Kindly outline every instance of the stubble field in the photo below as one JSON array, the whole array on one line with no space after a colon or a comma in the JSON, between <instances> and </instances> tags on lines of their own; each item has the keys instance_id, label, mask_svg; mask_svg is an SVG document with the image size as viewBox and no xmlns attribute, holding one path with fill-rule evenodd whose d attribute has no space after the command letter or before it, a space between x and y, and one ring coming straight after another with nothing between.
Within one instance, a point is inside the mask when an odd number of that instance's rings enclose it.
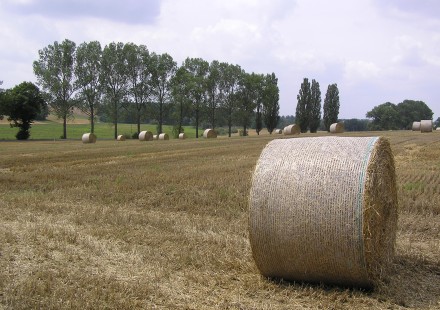
<instances>
[{"instance_id":1,"label":"stubble field","mask_svg":"<svg viewBox=\"0 0 440 310\"><path fill-rule=\"evenodd\" d=\"M395 155L399 202L399 214L396 256L389 279L375 290L365 291L361 289L270 280L260 276L254 264L248 239L247 222L248 196L253 169L262 149L273 137L220 138L215 140L155 141L143 143L135 140L120 142L108 140L89 145L76 141L56 141L0 142L0 309L104 309L355 309L440 309L440 132L426 134L398 131L397 132L365 133L361 135L383 135L389 138Z\"/></svg>"}]
</instances>

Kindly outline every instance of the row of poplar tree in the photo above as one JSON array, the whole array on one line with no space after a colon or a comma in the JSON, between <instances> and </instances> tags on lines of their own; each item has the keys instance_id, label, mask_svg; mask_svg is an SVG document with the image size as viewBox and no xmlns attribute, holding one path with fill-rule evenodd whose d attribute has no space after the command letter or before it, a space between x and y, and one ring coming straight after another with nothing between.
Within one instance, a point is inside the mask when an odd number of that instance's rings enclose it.
<instances>
[{"instance_id":1,"label":"row of poplar tree","mask_svg":"<svg viewBox=\"0 0 440 310\"><path fill-rule=\"evenodd\" d=\"M301 132L307 132L309 129L311 133L316 133L321 124L321 93L319 83L313 79L311 84L307 78L304 78L297 96L297 103L295 119L296 124L300 126ZM322 119L324 128L329 132L331 124L336 123L338 119L340 103L339 98L339 92L337 84L330 84L327 89L323 107L323 115Z\"/></svg>"},{"instance_id":2,"label":"row of poplar tree","mask_svg":"<svg viewBox=\"0 0 440 310\"><path fill-rule=\"evenodd\" d=\"M233 122L243 125L243 133L255 118L257 133L261 130L264 123L270 133L274 130L279 118L279 95L278 80L274 73L265 75L245 72L240 66L214 60L210 63L200 58L188 58L179 66L168 53L158 54L149 51L145 45L138 45L131 43L111 43L102 48L98 41L84 42L78 46L67 38L61 43L55 42L39 51L39 59L33 63L33 69L37 79L37 84L42 88L51 109L63 122L63 138L67 138L67 121L74 108L79 108L89 115L91 122L91 132L94 132L94 120L99 109L113 122L115 139L118 134L117 126L121 110L129 108L135 110L138 133L141 122L149 112L148 118L157 120L157 132L161 134L166 112L173 111L176 133L183 132L182 124L184 119L190 117L194 123L198 138L201 116L205 117L211 128L215 129L219 110L226 114L230 136Z\"/></svg>"}]
</instances>

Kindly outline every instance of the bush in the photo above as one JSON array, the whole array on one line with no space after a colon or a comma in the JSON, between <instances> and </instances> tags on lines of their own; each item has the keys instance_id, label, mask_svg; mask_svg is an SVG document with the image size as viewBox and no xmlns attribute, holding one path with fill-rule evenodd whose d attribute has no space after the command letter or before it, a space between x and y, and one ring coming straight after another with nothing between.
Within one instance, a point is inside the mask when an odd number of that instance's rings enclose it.
<instances>
[{"instance_id":1,"label":"bush","mask_svg":"<svg viewBox=\"0 0 440 310\"><path fill-rule=\"evenodd\" d=\"M138 139L139 138L139 134L140 133L136 132L134 133L133 133L131 137L133 138L131 139Z\"/></svg>"},{"instance_id":2,"label":"bush","mask_svg":"<svg viewBox=\"0 0 440 310\"><path fill-rule=\"evenodd\" d=\"M222 128L224 127L218 127L220 128L216 128L215 131L217 134L218 135L228 135L228 129Z\"/></svg>"}]
</instances>

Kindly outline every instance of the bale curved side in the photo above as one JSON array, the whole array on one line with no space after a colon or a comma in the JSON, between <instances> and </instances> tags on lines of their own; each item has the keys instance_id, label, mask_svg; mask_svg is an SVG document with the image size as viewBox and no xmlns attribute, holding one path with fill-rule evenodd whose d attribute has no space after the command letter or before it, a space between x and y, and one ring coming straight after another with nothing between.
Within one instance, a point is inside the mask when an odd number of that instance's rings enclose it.
<instances>
[{"instance_id":1,"label":"bale curved side","mask_svg":"<svg viewBox=\"0 0 440 310\"><path fill-rule=\"evenodd\" d=\"M95 134L91 133L86 133L82 135L82 142L85 143L96 143L97 138Z\"/></svg>"},{"instance_id":2,"label":"bale curved side","mask_svg":"<svg viewBox=\"0 0 440 310\"><path fill-rule=\"evenodd\" d=\"M276 134L281 134L284 132L280 129L275 129L274 132Z\"/></svg>"},{"instance_id":3,"label":"bale curved side","mask_svg":"<svg viewBox=\"0 0 440 310\"><path fill-rule=\"evenodd\" d=\"M301 131L299 125L295 124L293 124L285 127L283 131L285 135L293 135L300 134Z\"/></svg>"},{"instance_id":4,"label":"bale curved side","mask_svg":"<svg viewBox=\"0 0 440 310\"><path fill-rule=\"evenodd\" d=\"M421 129L421 122L413 122L412 127L412 131L420 131Z\"/></svg>"},{"instance_id":5,"label":"bale curved side","mask_svg":"<svg viewBox=\"0 0 440 310\"><path fill-rule=\"evenodd\" d=\"M169 135L166 133L162 133L158 136L158 140L169 140Z\"/></svg>"},{"instance_id":6,"label":"bale curved side","mask_svg":"<svg viewBox=\"0 0 440 310\"><path fill-rule=\"evenodd\" d=\"M206 129L203 134L203 137L206 138L217 138L217 133L212 129Z\"/></svg>"},{"instance_id":7,"label":"bale curved side","mask_svg":"<svg viewBox=\"0 0 440 310\"><path fill-rule=\"evenodd\" d=\"M149 141L153 140L153 136L152 132L148 131L141 131L139 134L139 140L142 141Z\"/></svg>"},{"instance_id":8,"label":"bale curved side","mask_svg":"<svg viewBox=\"0 0 440 310\"><path fill-rule=\"evenodd\" d=\"M397 219L397 196L394 163L389 143L383 138L320 137L312 138L272 140L262 152L253 175L249 204L249 234L253 257L258 268L263 275L298 281L321 282L371 287L383 276L387 266L393 257Z\"/></svg>"},{"instance_id":9,"label":"bale curved side","mask_svg":"<svg viewBox=\"0 0 440 310\"><path fill-rule=\"evenodd\" d=\"M343 133L345 129L344 127L344 123L340 122L339 123L335 123L331 124L330 129L330 133Z\"/></svg>"},{"instance_id":10,"label":"bale curved side","mask_svg":"<svg viewBox=\"0 0 440 310\"><path fill-rule=\"evenodd\" d=\"M118 135L117 140L118 141L125 141L126 139L124 135Z\"/></svg>"},{"instance_id":11,"label":"bale curved side","mask_svg":"<svg viewBox=\"0 0 440 310\"><path fill-rule=\"evenodd\" d=\"M421 132L432 132L433 124L432 120L421 120L420 124L420 128Z\"/></svg>"},{"instance_id":12,"label":"bale curved side","mask_svg":"<svg viewBox=\"0 0 440 310\"><path fill-rule=\"evenodd\" d=\"M179 139L186 139L186 137L185 133L180 133L179 135Z\"/></svg>"}]
</instances>

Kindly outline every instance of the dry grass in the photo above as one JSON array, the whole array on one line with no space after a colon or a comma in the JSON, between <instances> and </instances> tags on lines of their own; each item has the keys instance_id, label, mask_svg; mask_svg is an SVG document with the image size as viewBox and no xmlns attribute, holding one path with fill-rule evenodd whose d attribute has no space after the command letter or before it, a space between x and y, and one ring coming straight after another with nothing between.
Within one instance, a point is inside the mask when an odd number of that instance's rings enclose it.
<instances>
[{"instance_id":1,"label":"dry grass","mask_svg":"<svg viewBox=\"0 0 440 310\"><path fill-rule=\"evenodd\" d=\"M27 309L32 308L55 309L139 308L216 309L386 309L412 308L439 309L440 302L440 133L423 134L408 132L384 132L390 139L396 158L400 211L397 238L397 256L392 268L393 274L389 281L374 291L319 285L273 281L260 276L251 257L247 227L248 196L252 171L263 147L273 137L267 136L225 139L171 140L165 144L147 144L131 139L122 144L115 141L102 141L96 144L83 144L79 141L41 142L0 142L0 309Z\"/></svg>"}]
</instances>

